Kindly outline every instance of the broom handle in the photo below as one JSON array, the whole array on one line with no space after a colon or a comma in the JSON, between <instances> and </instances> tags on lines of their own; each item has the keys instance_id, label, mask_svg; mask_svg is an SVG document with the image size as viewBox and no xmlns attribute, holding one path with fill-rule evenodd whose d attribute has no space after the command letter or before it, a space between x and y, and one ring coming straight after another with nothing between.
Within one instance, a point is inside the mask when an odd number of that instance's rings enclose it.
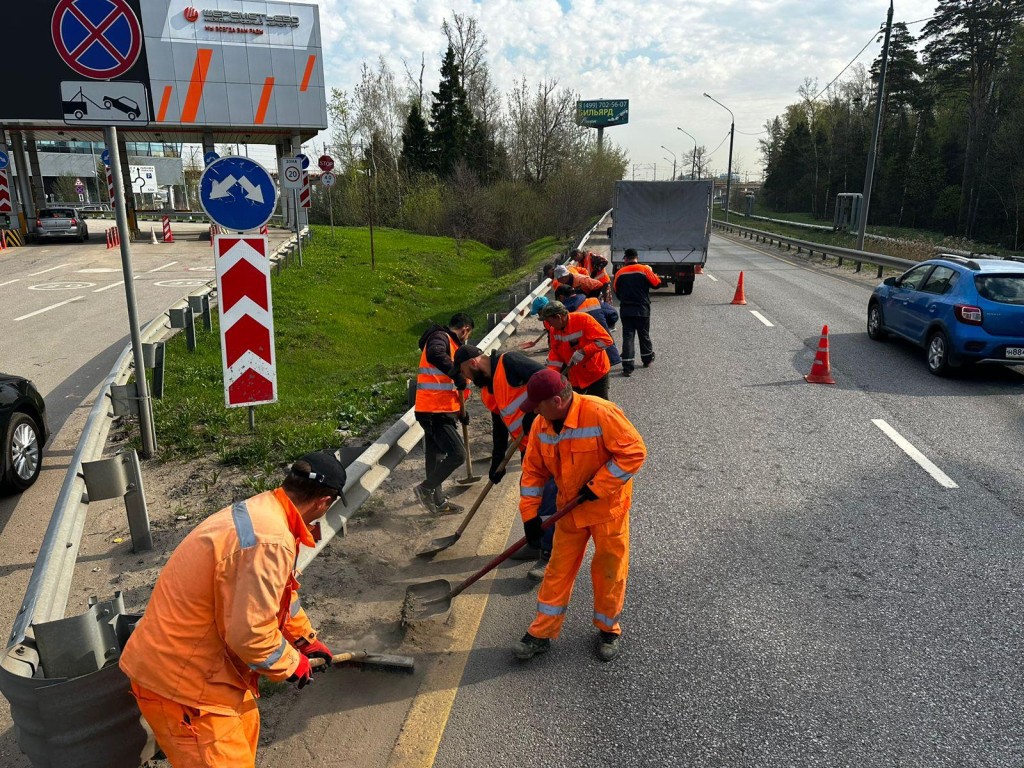
<instances>
[{"instance_id":1,"label":"broom handle","mask_svg":"<svg viewBox=\"0 0 1024 768\"><path fill-rule=\"evenodd\" d=\"M345 652L334 655L329 663L333 665L355 660L366 656L366 653L356 652ZM326 666L329 664L322 658L317 657L309 660L309 664L310 668L315 669Z\"/></svg>"},{"instance_id":2,"label":"broom handle","mask_svg":"<svg viewBox=\"0 0 1024 768\"><path fill-rule=\"evenodd\" d=\"M467 479L473 477L471 452L469 442L468 425L463 421L466 413L466 405L465 398L462 392L458 392L460 411L460 416L463 420L462 427L462 432L466 455L466 475Z\"/></svg>"},{"instance_id":3,"label":"broom handle","mask_svg":"<svg viewBox=\"0 0 1024 768\"><path fill-rule=\"evenodd\" d=\"M489 478L488 481L483 488L455 534L456 538L460 537L467 527L494 484ZM526 434L524 430L513 444L507 451L497 471L504 470L514 454L519 448Z\"/></svg>"},{"instance_id":4,"label":"broom handle","mask_svg":"<svg viewBox=\"0 0 1024 768\"><path fill-rule=\"evenodd\" d=\"M455 597L503 562L527 543L526 537L524 536L495 558L480 570L453 589L449 596L449 600ZM582 497L577 497L543 521L542 526L543 531L549 529L560 519L577 507L582 501Z\"/></svg>"}]
</instances>

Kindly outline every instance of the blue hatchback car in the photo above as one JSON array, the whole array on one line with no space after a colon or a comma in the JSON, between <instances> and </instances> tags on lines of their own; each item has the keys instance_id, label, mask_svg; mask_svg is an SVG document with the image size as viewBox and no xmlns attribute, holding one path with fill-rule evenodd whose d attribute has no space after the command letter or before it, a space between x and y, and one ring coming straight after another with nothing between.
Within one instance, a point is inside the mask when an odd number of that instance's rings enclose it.
<instances>
[{"instance_id":1,"label":"blue hatchback car","mask_svg":"<svg viewBox=\"0 0 1024 768\"><path fill-rule=\"evenodd\" d=\"M985 361L1024 365L1024 262L1009 259L964 257L943 255L915 266L900 276L888 278L874 290L868 304L867 333L873 340L884 340L890 333L904 338L926 349L928 369L938 376L964 364Z\"/></svg>"}]
</instances>

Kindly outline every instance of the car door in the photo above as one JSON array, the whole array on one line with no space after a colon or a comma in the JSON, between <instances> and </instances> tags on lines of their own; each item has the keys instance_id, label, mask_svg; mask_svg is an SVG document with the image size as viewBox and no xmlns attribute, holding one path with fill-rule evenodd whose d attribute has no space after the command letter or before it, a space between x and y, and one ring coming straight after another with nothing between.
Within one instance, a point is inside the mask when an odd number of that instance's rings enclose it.
<instances>
[{"instance_id":1,"label":"car door","mask_svg":"<svg viewBox=\"0 0 1024 768\"><path fill-rule=\"evenodd\" d=\"M926 333L933 322L944 316L944 310L947 302L945 298L955 285L960 276L956 269L943 265L936 265L932 271L920 285L919 290L915 291L904 306L906 322L906 335L919 343L924 343Z\"/></svg>"},{"instance_id":2,"label":"car door","mask_svg":"<svg viewBox=\"0 0 1024 768\"><path fill-rule=\"evenodd\" d=\"M930 264L922 264L911 269L899 278L896 285L892 286L888 300L883 307L883 313L886 327L891 329L904 336L912 337L909 330L912 324L908 307L917 294L918 290L932 270L934 265Z\"/></svg>"}]
</instances>

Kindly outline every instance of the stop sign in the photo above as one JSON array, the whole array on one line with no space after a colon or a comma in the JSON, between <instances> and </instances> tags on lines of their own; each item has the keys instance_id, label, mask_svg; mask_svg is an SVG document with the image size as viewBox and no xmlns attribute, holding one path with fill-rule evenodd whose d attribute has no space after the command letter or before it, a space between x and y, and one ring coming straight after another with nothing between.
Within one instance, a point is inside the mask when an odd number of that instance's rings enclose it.
<instances>
[{"instance_id":1,"label":"stop sign","mask_svg":"<svg viewBox=\"0 0 1024 768\"><path fill-rule=\"evenodd\" d=\"M335 165L333 158L326 154L319 157L318 164L321 170L325 172L329 172L332 171Z\"/></svg>"}]
</instances>

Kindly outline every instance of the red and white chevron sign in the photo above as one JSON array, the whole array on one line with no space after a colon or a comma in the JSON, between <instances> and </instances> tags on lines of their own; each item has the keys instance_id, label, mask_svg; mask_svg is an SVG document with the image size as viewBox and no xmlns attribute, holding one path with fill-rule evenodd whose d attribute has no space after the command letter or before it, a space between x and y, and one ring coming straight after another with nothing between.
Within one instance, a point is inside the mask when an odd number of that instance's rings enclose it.
<instances>
[{"instance_id":1,"label":"red and white chevron sign","mask_svg":"<svg viewBox=\"0 0 1024 768\"><path fill-rule=\"evenodd\" d=\"M308 209L311 208L311 187L309 173L303 170L303 176L302 180L303 186L299 193L299 201L300 207Z\"/></svg>"},{"instance_id":2,"label":"red and white chevron sign","mask_svg":"<svg viewBox=\"0 0 1024 768\"><path fill-rule=\"evenodd\" d=\"M0 170L0 214L13 214L13 208L10 188L8 170Z\"/></svg>"},{"instance_id":3,"label":"red and white chevron sign","mask_svg":"<svg viewBox=\"0 0 1024 768\"><path fill-rule=\"evenodd\" d=\"M110 204L113 206L115 205L115 190L112 172L110 166L105 166Z\"/></svg>"},{"instance_id":4,"label":"red and white chevron sign","mask_svg":"<svg viewBox=\"0 0 1024 768\"><path fill-rule=\"evenodd\" d=\"M214 246L219 304L221 341L226 407L252 406L277 402L276 360L267 236L216 235Z\"/></svg>"}]
</instances>

